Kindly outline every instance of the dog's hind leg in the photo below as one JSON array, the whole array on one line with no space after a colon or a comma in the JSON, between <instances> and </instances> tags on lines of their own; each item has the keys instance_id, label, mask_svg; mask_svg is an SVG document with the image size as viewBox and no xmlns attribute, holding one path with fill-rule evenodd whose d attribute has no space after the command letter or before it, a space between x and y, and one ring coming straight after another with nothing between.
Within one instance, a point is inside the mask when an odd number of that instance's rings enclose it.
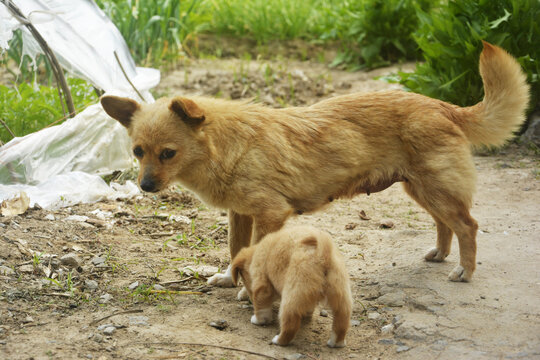
<instances>
[{"instance_id":1,"label":"dog's hind leg","mask_svg":"<svg viewBox=\"0 0 540 360\"><path fill-rule=\"evenodd\" d=\"M437 240L436 247L430 250L425 256L425 260L435 262L442 262L450 254L452 235L453 237L453 231L441 220L436 216L432 214L437 226Z\"/></svg>"},{"instance_id":2,"label":"dog's hind leg","mask_svg":"<svg viewBox=\"0 0 540 360\"><path fill-rule=\"evenodd\" d=\"M241 215L229 209L229 227L228 240L231 257L232 260L242 248L250 245L253 220L251 216ZM229 266L224 274L219 273L214 275L208 279L208 284L223 287L233 287L230 265ZM239 299L247 298L247 293L244 289L239 292Z\"/></svg>"},{"instance_id":3,"label":"dog's hind leg","mask_svg":"<svg viewBox=\"0 0 540 360\"><path fill-rule=\"evenodd\" d=\"M444 179L445 174L439 174L439 178L424 177L423 184L415 184L413 180L405 183L404 187L409 194L432 215L437 223L438 235L436 251L431 250L426 257L429 260L445 258L450 249L452 231L457 235L460 252L460 264L454 268L448 278L453 281L469 281L475 269L476 249L476 234L478 227L477 223L471 216L469 212L473 189L467 188L467 182L460 184Z\"/></svg>"}]
</instances>

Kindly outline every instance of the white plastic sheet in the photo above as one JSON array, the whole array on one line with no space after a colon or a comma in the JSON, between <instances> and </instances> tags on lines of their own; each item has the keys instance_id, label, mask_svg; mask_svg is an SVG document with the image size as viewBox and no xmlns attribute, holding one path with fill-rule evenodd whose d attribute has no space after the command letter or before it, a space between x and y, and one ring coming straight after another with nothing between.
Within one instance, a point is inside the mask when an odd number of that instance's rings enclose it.
<instances>
[{"instance_id":1,"label":"white plastic sheet","mask_svg":"<svg viewBox=\"0 0 540 360\"><path fill-rule=\"evenodd\" d=\"M121 198L131 197L140 193L137 186L133 182L129 181L124 185L114 184L108 185L101 177L81 172L71 172L71 173L56 175L34 186L25 184L9 185L4 185L0 184L0 193L7 199L17 196L23 191L30 197L30 208L37 204L43 208L50 209L56 209L81 203L90 203L103 200L115 200Z\"/></svg>"},{"instance_id":2,"label":"white plastic sheet","mask_svg":"<svg viewBox=\"0 0 540 360\"><path fill-rule=\"evenodd\" d=\"M99 200L114 197L115 189L107 186L99 176L133 166L133 160L130 149L130 141L124 128L106 115L98 103L89 107L74 118L63 123L23 137L14 139L0 148L0 185L0 201L12 196L22 189L30 196L31 204L37 203L45 208ZM136 67L125 42L118 30L92 0L11 0L33 24L54 52L62 67L74 76L83 78L106 92L138 99L134 90L126 79L114 55L115 51L127 75L147 102L154 101L148 89L158 85L160 77L159 70ZM42 51L27 29L11 16L4 4L7 0L0 0L0 47L6 49L13 30L20 28L23 34L23 52L33 58ZM134 194L138 188L132 186L126 194ZM125 192L118 192L119 197Z\"/></svg>"}]
</instances>

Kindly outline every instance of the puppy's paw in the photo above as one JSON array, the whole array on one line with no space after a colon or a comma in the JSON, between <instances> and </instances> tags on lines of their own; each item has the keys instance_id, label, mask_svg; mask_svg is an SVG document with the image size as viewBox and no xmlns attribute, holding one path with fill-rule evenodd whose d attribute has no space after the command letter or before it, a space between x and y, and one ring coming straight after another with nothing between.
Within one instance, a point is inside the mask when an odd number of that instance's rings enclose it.
<instances>
[{"instance_id":1,"label":"puppy's paw","mask_svg":"<svg viewBox=\"0 0 540 360\"><path fill-rule=\"evenodd\" d=\"M456 282L468 282L471 280L472 276L472 272L468 270L464 269L464 267L460 265L458 265L450 272L449 276L449 280Z\"/></svg>"},{"instance_id":2,"label":"puppy's paw","mask_svg":"<svg viewBox=\"0 0 540 360\"><path fill-rule=\"evenodd\" d=\"M336 338L337 338L336 334L333 332L332 331L331 336L327 343L327 346L333 348L340 348L345 347L345 340L338 342L336 342Z\"/></svg>"},{"instance_id":3,"label":"puppy's paw","mask_svg":"<svg viewBox=\"0 0 540 360\"><path fill-rule=\"evenodd\" d=\"M270 309L262 309L264 310L260 310L255 314L251 317L251 323L255 325L262 325L269 324L272 320L272 310Z\"/></svg>"},{"instance_id":4,"label":"puppy's paw","mask_svg":"<svg viewBox=\"0 0 540 360\"><path fill-rule=\"evenodd\" d=\"M229 273L228 270L227 272L223 274L219 273L214 274L212 277L208 278L207 283L210 285L221 287L233 287L234 285L232 281L232 277Z\"/></svg>"},{"instance_id":5,"label":"puppy's paw","mask_svg":"<svg viewBox=\"0 0 540 360\"><path fill-rule=\"evenodd\" d=\"M272 344L278 345L281 346L285 346L288 344L281 344L279 341L279 334L275 336L274 337L272 340Z\"/></svg>"},{"instance_id":6,"label":"puppy's paw","mask_svg":"<svg viewBox=\"0 0 540 360\"><path fill-rule=\"evenodd\" d=\"M238 292L237 296L237 300L240 301L244 301L249 300L249 296L246 288L245 287L241 287L243 288Z\"/></svg>"},{"instance_id":7,"label":"puppy's paw","mask_svg":"<svg viewBox=\"0 0 540 360\"><path fill-rule=\"evenodd\" d=\"M437 248L433 248L425 255L425 259L426 261L435 262L442 262L448 255L449 254L444 254L442 251Z\"/></svg>"}]
</instances>

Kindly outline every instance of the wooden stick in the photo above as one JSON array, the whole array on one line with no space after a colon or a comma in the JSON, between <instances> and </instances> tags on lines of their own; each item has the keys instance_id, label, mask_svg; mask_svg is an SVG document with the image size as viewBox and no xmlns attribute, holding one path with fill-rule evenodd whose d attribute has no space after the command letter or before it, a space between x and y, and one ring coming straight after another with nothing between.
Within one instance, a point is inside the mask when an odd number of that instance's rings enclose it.
<instances>
[{"instance_id":1,"label":"wooden stick","mask_svg":"<svg viewBox=\"0 0 540 360\"><path fill-rule=\"evenodd\" d=\"M99 319L97 319L91 322L90 325L94 325L104 320L114 316L119 315L135 313L141 313L144 311L141 309L134 309L136 310L131 310L116 312L112 314Z\"/></svg>"}]
</instances>

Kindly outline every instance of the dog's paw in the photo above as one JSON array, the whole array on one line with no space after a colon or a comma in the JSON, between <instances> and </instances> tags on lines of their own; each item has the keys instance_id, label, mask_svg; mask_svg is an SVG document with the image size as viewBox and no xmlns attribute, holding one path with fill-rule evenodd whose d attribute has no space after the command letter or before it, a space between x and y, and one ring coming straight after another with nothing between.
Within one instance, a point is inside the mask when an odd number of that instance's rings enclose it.
<instances>
[{"instance_id":1,"label":"dog's paw","mask_svg":"<svg viewBox=\"0 0 540 360\"><path fill-rule=\"evenodd\" d=\"M272 344L281 346L285 346L288 344L281 344L279 341L279 334L275 336L274 337L272 340Z\"/></svg>"},{"instance_id":2,"label":"dog's paw","mask_svg":"<svg viewBox=\"0 0 540 360\"><path fill-rule=\"evenodd\" d=\"M219 273L214 274L214 275L209 278L208 277L207 283L210 285L221 287L233 287L234 285L232 281L232 277L229 271L227 271L227 272L223 274Z\"/></svg>"},{"instance_id":3,"label":"dog's paw","mask_svg":"<svg viewBox=\"0 0 540 360\"><path fill-rule=\"evenodd\" d=\"M240 301L244 301L249 300L249 296L246 288L245 287L241 287L243 288L238 292L237 296L237 300Z\"/></svg>"},{"instance_id":4,"label":"dog's paw","mask_svg":"<svg viewBox=\"0 0 540 360\"><path fill-rule=\"evenodd\" d=\"M345 347L345 341L344 341L337 343L331 339L329 339L327 343L327 346L331 348L341 348Z\"/></svg>"},{"instance_id":5,"label":"dog's paw","mask_svg":"<svg viewBox=\"0 0 540 360\"><path fill-rule=\"evenodd\" d=\"M263 325L268 324L273 321L272 320L272 310L270 309L264 309L260 310L255 314L251 317L251 323L255 325Z\"/></svg>"},{"instance_id":6,"label":"dog's paw","mask_svg":"<svg viewBox=\"0 0 540 360\"><path fill-rule=\"evenodd\" d=\"M430 250L424 257L426 261L435 262L442 262L448 255L449 254L444 254L442 251L437 248L434 248Z\"/></svg>"},{"instance_id":7,"label":"dog's paw","mask_svg":"<svg viewBox=\"0 0 540 360\"><path fill-rule=\"evenodd\" d=\"M344 340L340 342L336 342L336 338L337 338L336 334L333 332L332 331L331 336L327 343L327 346L333 348L340 348L345 347L345 340Z\"/></svg>"},{"instance_id":8,"label":"dog's paw","mask_svg":"<svg viewBox=\"0 0 540 360\"><path fill-rule=\"evenodd\" d=\"M468 282L471 280L472 276L472 272L465 269L464 270L464 266L458 265L450 272L449 276L449 280L456 282Z\"/></svg>"}]
</instances>

